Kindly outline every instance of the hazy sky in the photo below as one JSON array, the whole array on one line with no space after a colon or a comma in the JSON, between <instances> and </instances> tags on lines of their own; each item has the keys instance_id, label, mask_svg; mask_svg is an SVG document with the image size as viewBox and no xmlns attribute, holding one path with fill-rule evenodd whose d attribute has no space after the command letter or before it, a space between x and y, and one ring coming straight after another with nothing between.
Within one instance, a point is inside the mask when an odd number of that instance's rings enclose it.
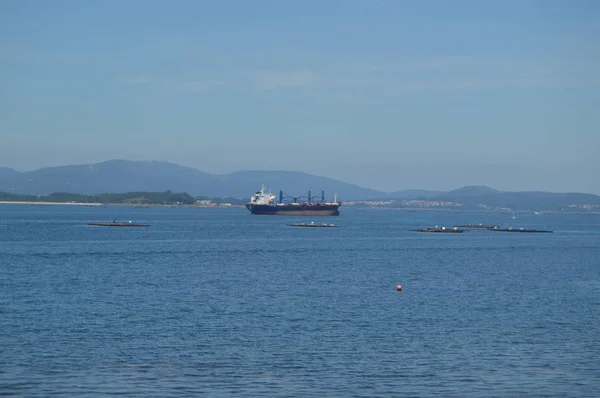
<instances>
[{"instance_id":1,"label":"hazy sky","mask_svg":"<svg viewBox=\"0 0 600 398\"><path fill-rule=\"evenodd\" d=\"M391 0L214 1L0 0L0 165L25 170L57 165L91 163L111 159L164 160L219 174L244 169L297 170L335 178L387 191L416 188L449 189L480 183L499 189L600 192L600 1L566 0L465 1Z\"/></svg>"}]
</instances>

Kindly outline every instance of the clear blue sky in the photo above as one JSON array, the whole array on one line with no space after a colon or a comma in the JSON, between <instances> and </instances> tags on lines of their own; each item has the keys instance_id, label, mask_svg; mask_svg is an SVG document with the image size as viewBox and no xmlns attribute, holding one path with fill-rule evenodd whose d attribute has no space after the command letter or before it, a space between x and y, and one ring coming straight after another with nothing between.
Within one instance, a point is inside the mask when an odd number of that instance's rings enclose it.
<instances>
[{"instance_id":1,"label":"clear blue sky","mask_svg":"<svg viewBox=\"0 0 600 398\"><path fill-rule=\"evenodd\" d=\"M600 193L600 1L511 0L507 1L393 0L214 1L4 0L0 2L0 166L26 170L49 166L90 163L112 159L169 161L217 174L243 169L299 170L388 191L413 188L450 189L478 183L506 190L534 189Z\"/></svg>"}]
</instances>

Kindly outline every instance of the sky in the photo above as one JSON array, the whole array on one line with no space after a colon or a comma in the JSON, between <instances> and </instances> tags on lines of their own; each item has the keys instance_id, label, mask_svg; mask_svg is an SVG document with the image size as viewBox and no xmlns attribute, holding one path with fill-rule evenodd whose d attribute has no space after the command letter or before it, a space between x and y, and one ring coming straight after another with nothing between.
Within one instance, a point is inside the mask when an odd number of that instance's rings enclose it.
<instances>
[{"instance_id":1,"label":"sky","mask_svg":"<svg viewBox=\"0 0 600 398\"><path fill-rule=\"evenodd\" d=\"M0 166L26 171L49 166L93 163L113 159L167 161L218 174L242 170L294 170L333 178L384 191L408 189L453 189L467 185L484 185L503 190L535 190L600 193L600 2L592 0L438 0L384 0L220 1L0 0Z\"/></svg>"}]
</instances>

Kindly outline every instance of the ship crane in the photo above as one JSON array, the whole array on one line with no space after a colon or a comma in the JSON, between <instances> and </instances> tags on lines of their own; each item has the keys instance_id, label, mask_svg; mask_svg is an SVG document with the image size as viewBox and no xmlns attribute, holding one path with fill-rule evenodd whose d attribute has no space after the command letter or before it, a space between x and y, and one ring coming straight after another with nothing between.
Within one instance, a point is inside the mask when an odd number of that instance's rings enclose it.
<instances>
[{"instance_id":1,"label":"ship crane","mask_svg":"<svg viewBox=\"0 0 600 398\"><path fill-rule=\"evenodd\" d=\"M286 199L291 199L292 204L293 203L301 203L298 201L305 198L307 203L312 203L314 198L312 195L312 191L309 190L307 196L290 196L284 195L284 191L280 191L279 196L279 203L284 203ZM321 191L321 198L320 202L323 203L325 202L325 195L324 191Z\"/></svg>"}]
</instances>

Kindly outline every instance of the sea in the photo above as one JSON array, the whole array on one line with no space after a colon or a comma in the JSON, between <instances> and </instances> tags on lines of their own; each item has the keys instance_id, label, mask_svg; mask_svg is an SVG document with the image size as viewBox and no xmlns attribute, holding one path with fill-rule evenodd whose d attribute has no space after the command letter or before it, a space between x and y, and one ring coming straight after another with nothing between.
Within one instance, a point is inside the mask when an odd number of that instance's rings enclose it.
<instances>
[{"instance_id":1,"label":"sea","mask_svg":"<svg viewBox=\"0 0 600 398\"><path fill-rule=\"evenodd\" d=\"M0 205L0 397L98 397L112 396L181 397L600 397L600 214L512 214L496 212L437 211L342 207L340 217L259 216L240 208L131 207L121 206ZM468 223L496 224L503 227L549 229L554 233L513 233L474 229L458 234L418 233L410 229ZM111 220L150 224L142 229L87 226L87 222ZM286 224L307 221L334 223L340 228L297 228Z\"/></svg>"}]
</instances>

